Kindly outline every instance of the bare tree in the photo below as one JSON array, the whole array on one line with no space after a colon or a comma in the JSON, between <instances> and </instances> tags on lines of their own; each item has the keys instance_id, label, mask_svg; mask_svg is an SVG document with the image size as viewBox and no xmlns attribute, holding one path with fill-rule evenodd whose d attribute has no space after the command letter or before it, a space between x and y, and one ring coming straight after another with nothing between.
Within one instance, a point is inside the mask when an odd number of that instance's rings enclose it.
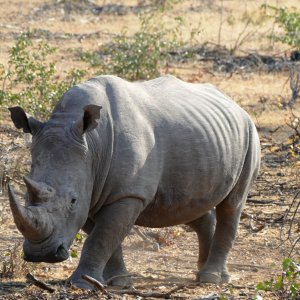
<instances>
[{"instance_id":1,"label":"bare tree","mask_svg":"<svg viewBox=\"0 0 300 300\"><path fill-rule=\"evenodd\" d=\"M300 88L300 64L298 63L292 62L294 63L289 64L289 74L290 86L292 93L291 97L288 103L288 106L292 108L293 107L294 107L296 101L299 96Z\"/></svg>"}]
</instances>

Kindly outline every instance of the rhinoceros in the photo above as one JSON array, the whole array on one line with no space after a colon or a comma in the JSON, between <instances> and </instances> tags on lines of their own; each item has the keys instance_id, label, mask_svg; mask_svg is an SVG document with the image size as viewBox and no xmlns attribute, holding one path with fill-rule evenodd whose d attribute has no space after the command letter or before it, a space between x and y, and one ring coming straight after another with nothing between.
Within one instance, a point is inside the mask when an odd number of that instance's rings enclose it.
<instances>
[{"instance_id":1,"label":"rhinoceros","mask_svg":"<svg viewBox=\"0 0 300 300\"><path fill-rule=\"evenodd\" d=\"M68 90L58 102L48 122L41 122L29 115L20 107L9 107L12 120L17 128L32 134L31 156L32 164L30 174L24 177L27 190L24 207L16 198L12 186L8 186L10 205L16 226L25 238L23 247L25 260L33 262L61 262L69 257L68 251L78 231L82 229L89 235L84 243L79 264L69 279L76 286L87 289L92 287L81 277L84 273L104 283L113 276L111 284L125 286L131 283L122 255L122 242L134 225L157 228L182 224L188 225L197 233L199 245L197 280L201 282L216 283L229 282L230 276L227 267L227 259L235 238L239 221L249 190L259 171L260 163L260 142L255 126L248 114L233 101L212 85L187 83L172 76L166 76L143 82L129 82L117 77L107 75L93 78Z\"/></svg>"}]
</instances>

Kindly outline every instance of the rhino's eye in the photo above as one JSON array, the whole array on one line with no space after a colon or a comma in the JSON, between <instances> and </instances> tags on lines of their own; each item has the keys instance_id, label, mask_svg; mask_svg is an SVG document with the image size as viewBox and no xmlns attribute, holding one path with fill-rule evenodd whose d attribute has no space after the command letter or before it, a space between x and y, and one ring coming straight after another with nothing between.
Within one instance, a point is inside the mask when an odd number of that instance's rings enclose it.
<instances>
[{"instance_id":1,"label":"rhino's eye","mask_svg":"<svg viewBox=\"0 0 300 300\"><path fill-rule=\"evenodd\" d=\"M72 197L71 204L74 205L76 203L77 199L73 198Z\"/></svg>"}]
</instances>

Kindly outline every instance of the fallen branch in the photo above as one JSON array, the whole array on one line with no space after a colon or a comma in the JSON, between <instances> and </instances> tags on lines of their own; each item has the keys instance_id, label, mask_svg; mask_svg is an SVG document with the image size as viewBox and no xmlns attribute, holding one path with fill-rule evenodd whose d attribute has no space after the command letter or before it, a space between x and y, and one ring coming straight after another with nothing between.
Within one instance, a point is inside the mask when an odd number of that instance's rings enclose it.
<instances>
[{"instance_id":1,"label":"fallen branch","mask_svg":"<svg viewBox=\"0 0 300 300\"><path fill-rule=\"evenodd\" d=\"M252 204L259 205L267 205L271 204L281 206L288 206L288 204L281 201L267 200L250 199L248 199L247 202L247 204L254 203Z\"/></svg>"},{"instance_id":2,"label":"fallen branch","mask_svg":"<svg viewBox=\"0 0 300 300\"><path fill-rule=\"evenodd\" d=\"M133 228L138 235L140 237L141 237L145 244L148 245L152 246L152 248L156 251L158 251L160 248L160 244L155 236L150 237L146 234L141 231L140 228L136 227Z\"/></svg>"},{"instance_id":3,"label":"fallen branch","mask_svg":"<svg viewBox=\"0 0 300 300\"><path fill-rule=\"evenodd\" d=\"M0 283L0 291L13 289L19 288L20 289L24 288L29 285L28 284L20 282L10 282L6 283Z\"/></svg>"},{"instance_id":4,"label":"fallen branch","mask_svg":"<svg viewBox=\"0 0 300 300\"><path fill-rule=\"evenodd\" d=\"M242 270L246 268L247 269L259 269L274 270L274 267L269 266L271 267L261 265L249 264L230 263L228 263L228 266L231 267L236 268L240 270ZM234 285L232 284L231 284L232 286Z\"/></svg>"},{"instance_id":5,"label":"fallen branch","mask_svg":"<svg viewBox=\"0 0 300 300\"><path fill-rule=\"evenodd\" d=\"M236 285L231 283L230 285L232 288L239 289L246 289L255 290L255 286L249 285Z\"/></svg>"},{"instance_id":6,"label":"fallen branch","mask_svg":"<svg viewBox=\"0 0 300 300\"><path fill-rule=\"evenodd\" d=\"M266 225L265 223L258 226L254 226L253 223L253 219L250 219L250 225L249 223L250 228L253 232L257 233L264 229L265 227L266 229Z\"/></svg>"},{"instance_id":7,"label":"fallen branch","mask_svg":"<svg viewBox=\"0 0 300 300\"><path fill-rule=\"evenodd\" d=\"M104 285L94 278L90 276L84 274L83 276L82 274L82 278L92 285L98 290L102 292L103 294L108 296L111 297L114 295L121 295L125 294L143 297L147 298L151 297L156 298L163 298L167 299L170 298L171 294L185 287L184 285L181 285L174 288L169 291L164 293L156 292L142 292L135 290L131 289L117 290L110 290L109 292L105 289ZM116 278L121 276L115 276L111 278L107 281L111 281L114 277ZM132 275L130 274L126 275L127 276Z\"/></svg>"},{"instance_id":8,"label":"fallen branch","mask_svg":"<svg viewBox=\"0 0 300 300\"><path fill-rule=\"evenodd\" d=\"M262 204L266 204L264 205L268 204L272 204L275 202L272 200L259 200L253 199L249 199L248 198L247 203Z\"/></svg>"},{"instance_id":9,"label":"fallen branch","mask_svg":"<svg viewBox=\"0 0 300 300\"><path fill-rule=\"evenodd\" d=\"M140 228L136 227L133 228L134 230L141 238L146 244L153 245L151 244L156 243L143 233Z\"/></svg>"},{"instance_id":10,"label":"fallen branch","mask_svg":"<svg viewBox=\"0 0 300 300\"><path fill-rule=\"evenodd\" d=\"M245 212L242 212L241 219L242 220L247 218L251 220L250 221L254 220L255 221L259 221L270 224L277 223L283 223L286 216L282 215L276 218L272 217L264 217L254 216ZM250 228L252 225L253 224L250 224ZM251 229L253 229L252 227Z\"/></svg>"},{"instance_id":11,"label":"fallen branch","mask_svg":"<svg viewBox=\"0 0 300 300\"><path fill-rule=\"evenodd\" d=\"M106 295L110 295L105 288L103 284L94 278L88 275L84 274L83 273L82 278L92 285L98 290L102 292L102 293Z\"/></svg>"},{"instance_id":12,"label":"fallen branch","mask_svg":"<svg viewBox=\"0 0 300 300\"><path fill-rule=\"evenodd\" d=\"M195 298L198 300L216 300L220 299L219 295L214 293L210 294L206 296L199 298Z\"/></svg>"},{"instance_id":13,"label":"fallen branch","mask_svg":"<svg viewBox=\"0 0 300 300\"><path fill-rule=\"evenodd\" d=\"M290 222L288 233L288 237L290 240L292 233L292 229L295 219L297 213L300 206L300 202L299 200L298 204L297 204L292 216L292 218ZM289 211L290 212L291 210L291 206L292 206L291 204ZM297 197L299 193L299 191L296 196ZM292 205L294 203L294 199L293 201Z\"/></svg>"},{"instance_id":14,"label":"fallen branch","mask_svg":"<svg viewBox=\"0 0 300 300\"><path fill-rule=\"evenodd\" d=\"M296 245L300 240L300 237L296 238L296 239L293 244L289 254L288 257L291 257L293 251Z\"/></svg>"},{"instance_id":15,"label":"fallen branch","mask_svg":"<svg viewBox=\"0 0 300 300\"><path fill-rule=\"evenodd\" d=\"M49 291L51 293L55 292L55 289L51 287L45 283L41 281L36 279L32 274L28 273L26 276L27 281L32 284L42 289Z\"/></svg>"},{"instance_id":16,"label":"fallen branch","mask_svg":"<svg viewBox=\"0 0 300 300\"><path fill-rule=\"evenodd\" d=\"M280 236L281 244L282 244L288 240L292 245L292 249L293 251L294 247L292 239L292 230L296 215L300 207L300 200L298 203L296 202L300 193L300 191L298 191L295 195L293 199L291 204L289 205L289 209L286 211L284 217L282 218L286 221L288 220L288 216L291 214L292 215L292 219L290 221L289 227L288 229L287 236L284 240L283 237L284 226L282 225L280 232ZM292 210L295 205L296 207L294 211L292 211ZM296 242L297 244L298 240L296 237Z\"/></svg>"},{"instance_id":17,"label":"fallen branch","mask_svg":"<svg viewBox=\"0 0 300 300\"><path fill-rule=\"evenodd\" d=\"M124 290L111 290L110 292L114 294L119 294L123 295L124 294L136 296L146 298L156 298L169 299L172 293L174 293L181 289L185 288L185 286L183 284L172 289L167 292L143 292L135 290L130 289Z\"/></svg>"}]
</instances>

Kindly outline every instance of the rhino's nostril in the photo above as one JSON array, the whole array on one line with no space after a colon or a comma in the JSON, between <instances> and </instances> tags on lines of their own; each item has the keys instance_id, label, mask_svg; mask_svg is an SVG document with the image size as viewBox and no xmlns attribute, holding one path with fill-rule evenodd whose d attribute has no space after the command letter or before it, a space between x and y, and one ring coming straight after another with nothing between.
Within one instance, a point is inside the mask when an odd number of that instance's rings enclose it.
<instances>
[{"instance_id":1,"label":"rhino's nostril","mask_svg":"<svg viewBox=\"0 0 300 300\"><path fill-rule=\"evenodd\" d=\"M69 256L68 252L63 245L60 245L57 249L55 256L56 257L64 260L68 258Z\"/></svg>"}]
</instances>

